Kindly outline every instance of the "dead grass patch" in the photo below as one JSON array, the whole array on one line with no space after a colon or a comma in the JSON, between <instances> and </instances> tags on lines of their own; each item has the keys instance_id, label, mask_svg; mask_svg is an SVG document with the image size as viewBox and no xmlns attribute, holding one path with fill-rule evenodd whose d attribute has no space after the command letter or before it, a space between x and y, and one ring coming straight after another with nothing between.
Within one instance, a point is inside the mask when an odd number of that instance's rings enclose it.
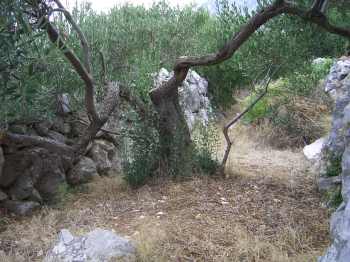
<instances>
[{"instance_id":1,"label":"dead grass patch","mask_svg":"<svg viewBox=\"0 0 350 262\"><path fill-rule=\"evenodd\" d=\"M232 135L237 137L230 156L229 169L232 175L225 179L220 177L195 177L182 181L161 180L136 190L129 189L120 178L102 178L89 185L87 190L76 193L59 208L45 208L30 218L9 219L5 230L0 233L0 261L20 261L19 256L25 257L23 261L41 261L48 248L56 241L58 231L64 227L76 234L85 233L97 227L112 230L135 241L138 251L138 261L193 261L290 262L316 261L317 256L321 254L329 243L328 238L328 212L320 205L320 197L314 187L312 178L307 171L308 167L300 152L284 151L275 150L261 146L250 137L241 135L243 130L234 129Z\"/></svg>"}]
</instances>

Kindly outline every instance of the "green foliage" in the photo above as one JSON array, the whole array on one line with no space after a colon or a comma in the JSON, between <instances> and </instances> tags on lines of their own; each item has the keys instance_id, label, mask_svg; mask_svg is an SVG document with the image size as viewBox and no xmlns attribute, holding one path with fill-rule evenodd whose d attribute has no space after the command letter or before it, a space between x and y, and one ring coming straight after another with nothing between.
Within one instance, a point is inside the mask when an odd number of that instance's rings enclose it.
<instances>
[{"instance_id":1,"label":"green foliage","mask_svg":"<svg viewBox=\"0 0 350 262\"><path fill-rule=\"evenodd\" d=\"M260 120L271 115L273 108L275 104L280 102L284 98L286 94L286 90L287 80L282 78L274 82L269 85L268 92L249 112L245 115L243 119L245 123L252 123ZM257 88L257 90L245 98L242 102L242 109L244 109L254 102L262 91L261 88Z\"/></svg>"},{"instance_id":2,"label":"green foliage","mask_svg":"<svg viewBox=\"0 0 350 262\"><path fill-rule=\"evenodd\" d=\"M206 127L201 125L197 126L193 134L192 138L194 142L195 146L194 152L192 157L194 165L198 167L201 174L211 175L215 174L219 167L219 163L217 157L218 147L218 143L219 139L217 130L213 124L210 124Z\"/></svg>"},{"instance_id":3,"label":"green foliage","mask_svg":"<svg viewBox=\"0 0 350 262\"><path fill-rule=\"evenodd\" d=\"M326 172L326 176L330 177L339 176L342 172L342 156L331 155L328 160Z\"/></svg>"},{"instance_id":4,"label":"green foliage","mask_svg":"<svg viewBox=\"0 0 350 262\"><path fill-rule=\"evenodd\" d=\"M327 192L325 198L326 196L327 206L329 207L333 210L336 210L340 205L343 201L343 198L341 192L341 188L340 186L334 190Z\"/></svg>"},{"instance_id":5,"label":"green foliage","mask_svg":"<svg viewBox=\"0 0 350 262\"><path fill-rule=\"evenodd\" d=\"M130 137L124 141L125 145L130 147L125 149L124 156L124 178L127 182L127 183L133 187L138 187L144 185L150 177L152 177L158 165L159 159L159 142L157 134L150 120L145 122L141 121L134 115L134 123L131 127L131 130L125 131L125 135Z\"/></svg>"},{"instance_id":6,"label":"green foliage","mask_svg":"<svg viewBox=\"0 0 350 262\"><path fill-rule=\"evenodd\" d=\"M214 82L210 89L216 103L224 107L228 107L233 103L232 93L238 89L243 88L253 82L258 74L264 71L271 66L281 66L281 69L276 76L276 78L282 77L291 80L291 85L287 86L291 93L308 93L311 89L315 87L315 81L320 79L320 72L312 72L309 62L318 57L338 57L345 53L346 40L338 36L330 34L320 29L316 26L305 22L295 17L282 15L271 20L261 28L255 32L253 36L236 51L234 57L222 64L204 70L210 82ZM219 15L218 20L220 28L219 42L218 45L220 47L238 31L254 14L238 8L232 5L226 0L219 1ZM329 11L330 18L335 24L344 25L344 16L349 18L350 13L339 10L337 5L333 4ZM299 5L310 6L310 3L305 1L299 1ZM262 6L266 5L268 1L260 1ZM300 85L296 85L297 81L301 81ZM314 74L309 78L310 73Z\"/></svg>"},{"instance_id":7,"label":"green foliage","mask_svg":"<svg viewBox=\"0 0 350 262\"><path fill-rule=\"evenodd\" d=\"M121 81L132 87L145 101L149 100L148 93L153 84L152 73L157 72L162 66L171 69L176 58L185 55L198 55L210 53L220 48L254 14L230 5L226 0L218 1L219 16L212 16L202 9L195 11L189 6L181 10L168 6L165 2L161 2L148 9L141 7L128 6L116 7L108 13L96 14L88 3L75 7L72 12L73 17L86 35L92 50L92 61L95 80L97 84L97 93L102 95L101 66L99 51L103 52L106 58L108 79ZM74 109L81 109L83 105L83 83L58 49L50 43L45 33L37 29L23 11L28 9L28 2L5 0L0 3L1 10L0 29L0 61L1 89L0 118L4 121L11 121L18 118L47 117L53 114L55 94L65 92L71 95ZM209 79L209 91L213 101L218 107L227 108L234 103L233 91L244 87L253 81L257 75L271 65L283 65L278 77L289 78L291 83L300 82L297 86L293 84L287 88L292 92L307 93L315 81L315 77L308 77L312 70L307 62L316 57L333 57L343 54L346 41L341 38L327 33L294 17L280 16L272 20L257 31L235 54L233 58L221 64L198 70ZM61 13L52 17L54 23L60 31L68 33L67 44L81 57L82 52L78 38ZM349 15L339 4L328 10L332 22L343 26ZM316 75L324 71L317 69ZM10 30L16 25L18 30Z\"/></svg>"}]
</instances>

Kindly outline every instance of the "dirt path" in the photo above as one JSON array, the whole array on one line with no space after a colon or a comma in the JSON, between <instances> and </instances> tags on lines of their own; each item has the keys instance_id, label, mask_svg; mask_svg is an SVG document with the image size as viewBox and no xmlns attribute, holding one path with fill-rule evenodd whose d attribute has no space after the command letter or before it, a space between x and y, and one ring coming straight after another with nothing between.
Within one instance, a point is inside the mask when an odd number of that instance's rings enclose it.
<instances>
[{"instance_id":1,"label":"dirt path","mask_svg":"<svg viewBox=\"0 0 350 262\"><path fill-rule=\"evenodd\" d=\"M104 178L94 182L86 191L65 195L66 200L59 209L46 208L30 218L20 219L15 221L3 219L2 223L6 223L7 229L0 233L0 249L8 254L0 256L0 261L40 261L47 249L55 240L60 229L67 228L77 234L86 232L97 227L113 230L136 241L139 253L139 261L242 261L253 262L316 261L316 257L323 252L328 243L328 212L321 206L319 196L314 188L312 176L308 172L308 166L300 152L280 151L264 148L244 136L235 143L229 163L229 178L219 178L197 177L181 181L154 182L137 190L128 189L119 179Z\"/></svg>"}]
</instances>

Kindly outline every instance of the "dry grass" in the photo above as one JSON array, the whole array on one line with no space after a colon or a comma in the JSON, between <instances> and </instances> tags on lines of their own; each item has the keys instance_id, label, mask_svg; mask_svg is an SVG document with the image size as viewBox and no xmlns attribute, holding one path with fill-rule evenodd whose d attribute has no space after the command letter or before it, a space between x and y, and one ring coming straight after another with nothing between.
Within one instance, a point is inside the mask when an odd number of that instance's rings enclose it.
<instances>
[{"instance_id":1,"label":"dry grass","mask_svg":"<svg viewBox=\"0 0 350 262\"><path fill-rule=\"evenodd\" d=\"M316 261L316 257L322 253L328 244L328 212L320 206L320 199L313 185L312 177L308 175L307 165L300 152L278 151L259 146L254 140L243 135L238 136L243 130L239 128L232 132L232 136L237 137L229 162L230 177L226 178L195 177L187 180L154 182L137 190L131 190L118 178L102 178L91 184L86 192L75 193L61 207L44 209L31 218L15 219L7 223L6 230L0 233L0 261L40 261L47 250L57 238L57 233L61 228L66 228L79 235L97 227L109 229L132 239L137 244L139 261L206 261L289 262Z\"/></svg>"}]
</instances>

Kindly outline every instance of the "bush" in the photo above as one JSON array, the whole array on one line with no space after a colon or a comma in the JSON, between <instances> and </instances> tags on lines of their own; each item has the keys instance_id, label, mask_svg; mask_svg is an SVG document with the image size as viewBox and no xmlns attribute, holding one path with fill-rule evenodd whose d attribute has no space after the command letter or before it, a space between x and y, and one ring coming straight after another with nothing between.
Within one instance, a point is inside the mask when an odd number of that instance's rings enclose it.
<instances>
[{"instance_id":1,"label":"bush","mask_svg":"<svg viewBox=\"0 0 350 262\"><path fill-rule=\"evenodd\" d=\"M342 156L331 155L328 160L326 171L326 176L330 177L339 176L342 172Z\"/></svg>"},{"instance_id":2,"label":"bush","mask_svg":"<svg viewBox=\"0 0 350 262\"><path fill-rule=\"evenodd\" d=\"M275 147L283 148L300 146L313 141L324 135L328 129L324 124L323 118L330 112L330 104L325 95L321 95L320 82L324 77L331 64L331 60L325 60L328 62L321 66L308 65L312 72L309 74L296 74L292 77L279 79L270 84L268 94L253 107L245 116L243 120L247 124L251 124L256 127L261 127L262 135L267 143ZM259 89L242 101L242 110L254 101L259 93Z\"/></svg>"},{"instance_id":3,"label":"bush","mask_svg":"<svg viewBox=\"0 0 350 262\"><path fill-rule=\"evenodd\" d=\"M193 155L193 159L194 165L198 168L200 173L203 174L211 175L215 174L219 167L219 163L217 158L218 146L218 132L213 124L210 124L206 127L201 125L196 127L195 131L192 136L193 142L194 140L195 147Z\"/></svg>"},{"instance_id":4,"label":"bush","mask_svg":"<svg viewBox=\"0 0 350 262\"><path fill-rule=\"evenodd\" d=\"M263 119L264 118L269 117L275 104L279 104L282 98L283 99L286 92L285 88L286 84L286 80L282 79L282 78L274 82L269 85L268 93L245 115L243 119L245 123L253 123ZM243 110L253 103L259 95L264 90L261 90L262 86L250 95L245 98L242 102L242 110Z\"/></svg>"},{"instance_id":5,"label":"bush","mask_svg":"<svg viewBox=\"0 0 350 262\"><path fill-rule=\"evenodd\" d=\"M327 206L331 208L332 210L336 210L340 205L343 201L343 198L341 192L341 188L339 185L339 187L332 191L327 192L326 196Z\"/></svg>"},{"instance_id":6,"label":"bush","mask_svg":"<svg viewBox=\"0 0 350 262\"><path fill-rule=\"evenodd\" d=\"M150 177L152 177L156 171L159 160L159 142L157 133L152 124L150 119L143 122L134 116L133 123L130 127L126 128L132 130L125 130L125 134L129 138L124 139L125 147L123 159L124 159L123 168L124 166L124 178L127 182L127 183L133 187L138 187L144 185Z\"/></svg>"}]
</instances>

